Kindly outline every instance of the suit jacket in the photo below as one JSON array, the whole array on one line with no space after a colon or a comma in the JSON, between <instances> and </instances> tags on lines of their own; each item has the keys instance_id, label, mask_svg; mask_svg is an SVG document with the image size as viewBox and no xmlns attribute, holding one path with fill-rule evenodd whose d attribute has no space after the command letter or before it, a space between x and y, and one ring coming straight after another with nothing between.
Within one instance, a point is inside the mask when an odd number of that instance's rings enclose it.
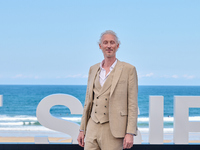
<instances>
[{"instance_id":1,"label":"suit jacket","mask_svg":"<svg viewBox=\"0 0 200 150\"><path fill-rule=\"evenodd\" d=\"M112 133L114 137L118 138L122 138L124 137L126 133L137 134L137 126L138 104L137 98L138 90L138 82L136 68L128 63L122 62L118 60L113 77L112 82L110 94L109 107L109 121L111 133ZM88 79L86 96L83 114L81 123L80 130L84 130L84 133L86 133L86 129L88 121L91 115L93 100L93 86L95 77L98 70L100 66L100 62L90 68Z\"/></svg>"}]
</instances>

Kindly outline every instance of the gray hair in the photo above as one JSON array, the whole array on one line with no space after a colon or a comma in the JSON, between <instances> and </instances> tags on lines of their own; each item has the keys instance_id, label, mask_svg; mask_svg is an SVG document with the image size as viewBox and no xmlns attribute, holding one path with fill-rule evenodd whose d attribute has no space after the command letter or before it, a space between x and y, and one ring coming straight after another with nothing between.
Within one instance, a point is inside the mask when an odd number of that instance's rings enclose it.
<instances>
[{"instance_id":1,"label":"gray hair","mask_svg":"<svg viewBox=\"0 0 200 150\"><path fill-rule=\"evenodd\" d=\"M98 44L101 44L102 40L102 37L106 34L110 34L114 36L115 38L116 43L119 44L120 44L120 40L119 42L117 35L114 31L110 30L107 30L101 34Z\"/></svg>"}]
</instances>

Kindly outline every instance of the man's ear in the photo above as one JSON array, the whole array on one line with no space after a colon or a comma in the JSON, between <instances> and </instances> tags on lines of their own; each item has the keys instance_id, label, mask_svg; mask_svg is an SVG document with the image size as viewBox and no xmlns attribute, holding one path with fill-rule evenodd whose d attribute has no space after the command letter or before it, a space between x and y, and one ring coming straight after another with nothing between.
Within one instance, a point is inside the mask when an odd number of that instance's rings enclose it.
<instances>
[{"instance_id":1,"label":"man's ear","mask_svg":"<svg viewBox=\"0 0 200 150\"><path fill-rule=\"evenodd\" d=\"M101 50L101 44L100 42L99 47Z\"/></svg>"},{"instance_id":2,"label":"man's ear","mask_svg":"<svg viewBox=\"0 0 200 150\"><path fill-rule=\"evenodd\" d=\"M119 48L119 42L117 45L117 48Z\"/></svg>"}]
</instances>

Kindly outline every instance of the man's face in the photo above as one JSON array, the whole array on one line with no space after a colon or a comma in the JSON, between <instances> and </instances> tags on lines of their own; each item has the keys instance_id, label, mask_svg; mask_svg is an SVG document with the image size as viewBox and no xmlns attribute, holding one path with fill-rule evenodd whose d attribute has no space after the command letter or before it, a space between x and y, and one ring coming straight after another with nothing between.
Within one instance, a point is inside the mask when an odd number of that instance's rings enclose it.
<instances>
[{"instance_id":1,"label":"man's face","mask_svg":"<svg viewBox=\"0 0 200 150\"><path fill-rule=\"evenodd\" d=\"M106 34L104 35L103 35L101 43L100 42L99 46L102 51L104 55L104 58L108 57L106 58L116 57L116 52L119 47L119 44L116 42L115 37L115 36L110 34Z\"/></svg>"}]
</instances>

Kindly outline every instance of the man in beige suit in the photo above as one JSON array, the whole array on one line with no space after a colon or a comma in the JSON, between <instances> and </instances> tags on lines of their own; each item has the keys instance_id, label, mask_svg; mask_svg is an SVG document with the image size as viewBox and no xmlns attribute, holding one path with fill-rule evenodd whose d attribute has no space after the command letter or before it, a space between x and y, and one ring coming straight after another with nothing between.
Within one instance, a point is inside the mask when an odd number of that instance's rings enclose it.
<instances>
[{"instance_id":1,"label":"man in beige suit","mask_svg":"<svg viewBox=\"0 0 200 150\"><path fill-rule=\"evenodd\" d=\"M95 65L90 68L88 80L86 96L83 115L80 128L80 132L77 140L78 140L80 146L84 147L85 150L117 150L128 149L133 146L133 139L137 132L137 123L138 105L137 100L138 86L137 73L135 67L127 63L119 61L116 57L116 53L119 47L120 41L119 43L118 38L114 32L110 30L103 32L99 42L99 46L102 51L104 56L104 60L102 62Z\"/></svg>"}]
</instances>

